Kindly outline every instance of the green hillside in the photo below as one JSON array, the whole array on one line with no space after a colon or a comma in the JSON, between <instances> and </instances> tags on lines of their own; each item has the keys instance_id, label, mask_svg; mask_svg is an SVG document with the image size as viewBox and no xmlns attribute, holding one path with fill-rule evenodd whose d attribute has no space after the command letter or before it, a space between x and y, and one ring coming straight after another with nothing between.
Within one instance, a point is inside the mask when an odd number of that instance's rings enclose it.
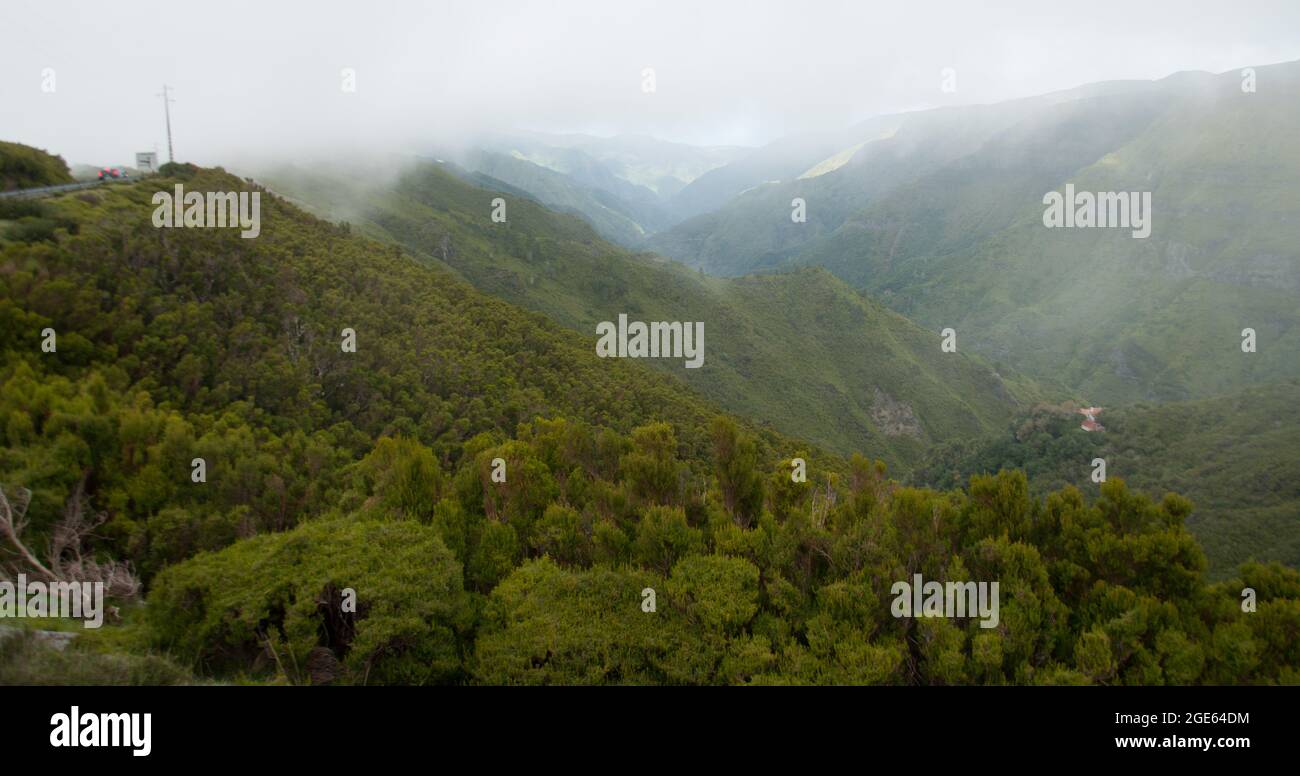
<instances>
[{"instance_id":1,"label":"green hillside","mask_svg":"<svg viewBox=\"0 0 1300 776\"><path fill-rule=\"evenodd\" d=\"M444 270L264 194L260 237L242 240L234 228L154 228L151 195L181 182L191 191L248 189L252 186L220 171L176 166L167 177L49 200L53 214L76 227L0 240L0 516L35 547L56 536L66 549L47 561L64 577L83 579L130 561L144 584L145 607L126 589L112 594L120 609L100 631L52 621L18 620L19 627L71 627L79 634L64 652L41 646L37 634L0 635L0 683L548 684L1107 684L1296 683L1300 678L1300 572L1252 564L1221 585L1205 582L1203 553L1183 524L1191 505L1175 495L1154 503L1113 478L1094 498L1070 488L1038 501L1017 472L976 478L965 492L900 488L877 462L810 457L806 483L790 476L797 443L722 416L671 377L627 361L596 359L589 338L476 291ZM998 580L997 617L891 617L891 586L915 573L931 580ZM5 571L39 572L6 538ZM1240 610L1241 587L1259 591L1258 612ZM342 328L355 329L356 353L340 348ZM194 457L207 462L203 481L191 477Z\"/></svg>"},{"instance_id":2,"label":"green hillside","mask_svg":"<svg viewBox=\"0 0 1300 776\"><path fill-rule=\"evenodd\" d=\"M524 198L507 195L508 223L490 223L488 204L496 194L467 184L434 164L420 164L385 189L367 188L316 171L284 170L267 178L273 188L308 201L316 200L326 214L354 219L372 234L389 236L411 251L449 265L483 291L540 312L594 338L596 324L626 313L631 320L705 321L706 356L703 368L686 370L678 360L650 360L720 406L843 453L861 449L888 462L893 471L906 471L932 442L989 433L1007 421L1019 403L1038 397L1043 391L1020 380L1003 380L987 365L964 355L941 352L938 332L927 331L860 295L825 271L812 271L736 279L711 278L649 254L631 254L602 240L578 219L553 213Z\"/></svg>"},{"instance_id":3,"label":"green hillside","mask_svg":"<svg viewBox=\"0 0 1300 776\"><path fill-rule=\"evenodd\" d=\"M67 164L62 157L50 154L42 150L16 143L0 141L0 191L6 191L70 183L74 182Z\"/></svg>"},{"instance_id":4,"label":"green hillside","mask_svg":"<svg viewBox=\"0 0 1300 776\"><path fill-rule=\"evenodd\" d=\"M1072 484L1086 493L1099 487L1090 480L1093 458L1106 459L1108 476L1122 476L1132 487L1157 499L1167 492L1183 493L1196 505L1186 523L1206 549L1212 577L1225 577L1247 560L1274 561L1300 567L1300 462L1295 453L1300 447L1300 423L1292 409L1300 395L1300 382L1293 381L1209 399L1153 405L1142 404L1105 410L1100 417L1106 431L1091 434L1080 429L1081 417L1072 408L1041 405L1012 424L1004 434L985 440L941 446L913 478L918 484L943 488L963 487L971 476L1012 468L1027 471L1033 492L1043 494Z\"/></svg>"},{"instance_id":5,"label":"green hillside","mask_svg":"<svg viewBox=\"0 0 1300 776\"><path fill-rule=\"evenodd\" d=\"M708 421L718 413L681 383L630 360L599 360L587 338L482 294L441 270L419 265L395 246L365 241L265 194L261 210L263 237L247 241L228 229L154 229L150 195L179 181L161 181L50 199L48 207L76 228L3 241L0 329L8 436L0 483L20 483L34 493L31 517L37 530L53 524L84 470L96 472L90 484L94 506L115 516L109 527L124 555L149 568L170 556L154 557L150 524L132 517L179 505L180 513L163 512L165 527L196 541L190 521L222 520L218 535L228 542L240 531L282 529L313 513L301 504L321 499L338 485L324 472L363 453L377 436L402 435L421 440L444 466L457 462L465 445L482 434L508 435L537 418L555 416L625 434L653 419L670 420L684 459L697 460L709 446ZM234 467L238 479L210 489L186 489L190 451L209 450L209 467ZM237 190L245 184L224 172L200 171L182 184L194 190ZM757 442L766 454L789 455L809 447L764 430ZM356 353L343 353L341 331L355 331ZM41 352L47 326L57 333L56 352Z\"/></svg>"}]
</instances>

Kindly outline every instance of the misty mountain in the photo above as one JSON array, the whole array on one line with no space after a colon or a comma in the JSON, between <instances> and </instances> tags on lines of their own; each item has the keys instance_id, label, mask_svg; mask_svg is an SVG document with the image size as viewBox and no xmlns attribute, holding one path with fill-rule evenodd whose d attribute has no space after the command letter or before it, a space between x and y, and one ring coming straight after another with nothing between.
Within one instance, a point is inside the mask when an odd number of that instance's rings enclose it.
<instances>
[{"instance_id":1,"label":"misty mountain","mask_svg":"<svg viewBox=\"0 0 1300 776\"><path fill-rule=\"evenodd\" d=\"M443 714L359 713L354 694L281 692L234 710L177 692L156 709L97 704L80 687L134 685L1300 686L1300 15L1300 4L1103 0L1092 3L639 3L255 3L226 5L43 2L6 6L0 36L0 198L0 685L45 687L12 718L5 753L70 746L181 763L262 755L221 732L236 725L287 752L330 758L354 740L417 750L488 718L457 705ZM1049 763L1067 741L1072 762L1126 748L1268 750L1289 717L1239 702L1167 709L1129 702L1037 703L1024 721L977 710L958 726L915 692L853 723L887 729L902 718L926 744L937 720L996 758ZM153 153L168 161L141 175L128 163ZM561 740L529 720L533 739ZM936 750L970 760L971 745Z\"/></svg>"},{"instance_id":2,"label":"misty mountain","mask_svg":"<svg viewBox=\"0 0 1300 776\"><path fill-rule=\"evenodd\" d=\"M502 136L484 141L485 147L505 152L514 152L534 163L568 174L583 184L609 189L613 193L631 197L628 188L620 188L619 180L639 189L649 190L661 201L669 200L703 175L748 156L754 149L735 146L699 146L666 141L643 135L622 135L603 137L581 134L555 134L531 133Z\"/></svg>"},{"instance_id":3,"label":"misty mountain","mask_svg":"<svg viewBox=\"0 0 1300 776\"><path fill-rule=\"evenodd\" d=\"M736 275L777 266L787 261L807 244L835 230L857 211L900 185L977 151L986 143L1053 106L1082 102L1103 95L1120 95L1142 90L1142 82L1114 81L990 106L978 105L875 117L843 131L796 136L779 140L734 163L701 177L675 198L677 202L692 201L702 213L652 238L648 247L714 274ZM792 221L792 199L803 198L808 205L806 224Z\"/></svg>"},{"instance_id":4,"label":"misty mountain","mask_svg":"<svg viewBox=\"0 0 1300 776\"><path fill-rule=\"evenodd\" d=\"M966 345L1029 374L1055 376L1098 401L1167 400L1209 395L1300 374L1300 259L1292 183L1300 176L1300 63L1258 68L1258 92L1243 92L1240 73L1187 73L1154 82L1119 82L1046 98L999 105L935 111L910 116L891 137L866 143L844 166L823 175L776 184L744 194L717 213L686 222L652 239L651 246L709 271L731 274L796 265L819 265L928 327L955 327ZM1154 231L1148 239L1133 239L1125 229L1044 229L1042 197L1070 182L1083 191L1153 191ZM1254 357L1240 352L1241 331L1250 326L1267 345ZM799 225L790 219L790 197L805 197L809 222Z\"/></svg>"},{"instance_id":5,"label":"misty mountain","mask_svg":"<svg viewBox=\"0 0 1300 776\"><path fill-rule=\"evenodd\" d=\"M436 164L420 163L385 189L356 187L354 176L285 169L264 176L274 189L310 204L315 192L353 190L351 209L323 200L315 206L325 216L351 218L371 235L389 237L414 253L448 265L482 290L546 315L594 338L596 324L626 313L633 320L704 320L707 355L703 369L683 369L679 361L647 360L673 373L710 401L836 451L865 450L899 471L907 471L933 442L981 435L1002 427L1022 403L1042 396L1043 389L1012 375L1001 375L981 360L940 351L940 336L862 296L827 272L814 270L739 279L714 278L649 254L635 254L603 241L582 220L547 210L531 200L507 195L508 223L490 223L488 202L500 194L473 187Z\"/></svg>"},{"instance_id":6,"label":"misty mountain","mask_svg":"<svg viewBox=\"0 0 1300 776\"><path fill-rule=\"evenodd\" d=\"M577 215L585 220L604 237L624 245L635 245L654 229L667 223L667 217L648 190L641 190L650 197L635 203L619 197L608 189L583 185L572 176L515 156L479 150L466 154L460 161L466 168L488 178L501 181L556 210ZM632 186L624 182L619 188Z\"/></svg>"},{"instance_id":7,"label":"misty mountain","mask_svg":"<svg viewBox=\"0 0 1300 776\"><path fill-rule=\"evenodd\" d=\"M791 180L814 168L820 163L872 137L873 133L888 132L891 122L887 119L868 122L872 127L856 127L848 131L808 133L781 138L729 164L707 172L683 188L673 199L674 211L686 217L702 215L721 208L735 198L757 187Z\"/></svg>"},{"instance_id":8,"label":"misty mountain","mask_svg":"<svg viewBox=\"0 0 1300 776\"><path fill-rule=\"evenodd\" d=\"M435 155L452 159L463 169L486 176L525 192L550 208L580 216L607 239L631 248L640 245L645 238L680 221L683 217L672 202L674 195L700 175L746 154L748 149L733 147L698 147L641 136L598 137L578 134L556 135L537 133L494 133L479 137L471 147L455 150L442 149Z\"/></svg>"}]
</instances>

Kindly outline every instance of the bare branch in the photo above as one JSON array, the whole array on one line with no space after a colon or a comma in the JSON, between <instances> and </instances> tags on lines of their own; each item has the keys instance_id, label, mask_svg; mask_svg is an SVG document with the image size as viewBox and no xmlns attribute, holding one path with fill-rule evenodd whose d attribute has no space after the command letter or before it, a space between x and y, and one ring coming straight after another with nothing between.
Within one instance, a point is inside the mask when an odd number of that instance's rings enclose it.
<instances>
[{"instance_id":1,"label":"bare branch","mask_svg":"<svg viewBox=\"0 0 1300 776\"><path fill-rule=\"evenodd\" d=\"M2 487L0 487L0 536L4 537L31 568L49 580L54 581L58 579L55 573L42 564L23 542L21 536L27 525L26 512L30 502L31 494L29 490L21 488L17 489L15 499L11 502L6 495Z\"/></svg>"},{"instance_id":2,"label":"bare branch","mask_svg":"<svg viewBox=\"0 0 1300 776\"><path fill-rule=\"evenodd\" d=\"M23 534L27 524L26 512L31 496L30 491L20 488L12 502L0 487L0 534L13 548L25 564L21 571L39 575L48 581L102 583L107 596L126 599L138 597L142 586L128 563L113 560L101 561L83 555L83 550L95 530L107 520L106 513L92 513L87 507L84 491L88 473L79 481L67 503L62 521L55 526L51 534L47 563L42 563L23 541Z\"/></svg>"}]
</instances>

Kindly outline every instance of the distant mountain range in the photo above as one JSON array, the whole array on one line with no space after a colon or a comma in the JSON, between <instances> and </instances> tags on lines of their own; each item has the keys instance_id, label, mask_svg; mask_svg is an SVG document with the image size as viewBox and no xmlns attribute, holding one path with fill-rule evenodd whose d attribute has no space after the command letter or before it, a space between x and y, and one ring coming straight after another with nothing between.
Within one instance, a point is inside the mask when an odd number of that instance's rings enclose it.
<instances>
[{"instance_id":1,"label":"distant mountain range","mask_svg":"<svg viewBox=\"0 0 1300 776\"><path fill-rule=\"evenodd\" d=\"M1185 73L1154 82L1117 82L1011 103L931 111L875 120L840 141L860 144L842 165L813 165L805 176L792 173L826 150L817 147L779 170L776 164L743 180L752 187L714 212L696 217L652 237L647 246L711 273L733 275L804 265L821 266L928 327L955 327L965 345L1031 375L1052 376L1099 402L1190 399L1300 375L1300 222L1293 185L1300 175L1300 63L1255 68L1257 92L1243 92L1241 73ZM1048 229L1043 226L1043 195L1069 183L1088 191L1145 191L1153 193L1154 231L1147 240L1109 229ZM783 144L704 177L724 177L759 156L789 157ZM1239 348L1244 327L1258 332L1259 352L1245 356ZM794 223L790 216L794 197L806 200L807 223ZM765 183L758 179L780 172L781 180Z\"/></svg>"},{"instance_id":2,"label":"distant mountain range","mask_svg":"<svg viewBox=\"0 0 1300 776\"><path fill-rule=\"evenodd\" d=\"M699 212L689 196L678 198L686 187L708 171L723 167L747 155L752 149L729 146L697 147L633 134L607 138L576 134L513 133L488 135L468 148L436 150L431 156L456 162L462 168L527 192L550 208L579 215L589 222L602 236L628 247L640 245L647 237Z\"/></svg>"}]
</instances>

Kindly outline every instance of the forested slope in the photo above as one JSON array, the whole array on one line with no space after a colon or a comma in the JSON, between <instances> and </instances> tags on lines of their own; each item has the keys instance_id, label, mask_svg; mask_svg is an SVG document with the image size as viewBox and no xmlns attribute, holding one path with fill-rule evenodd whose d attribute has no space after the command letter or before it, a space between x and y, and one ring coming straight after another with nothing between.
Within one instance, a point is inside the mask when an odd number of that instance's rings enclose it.
<instances>
[{"instance_id":1,"label":"forested slope","mask_svg":"<svg viewBox=\"0 0 1300 776\"><path fill-rule=\"evenodd\" d=\"M264 195L260 237L245 241L233 229L155 229L150 195L177 182L166 178L51 200L52 213L75 227L0 239L0 417L5 425L0 470L9 515L26 506L31 542L80 514L104 514L104 522L75 549L84 558L130 560L145 582L146 608L121 599L123 621L79 638L65 658L0 644L0 681L51 681L53 667L73 663L82 670L58 681L181 681L185 678L296 683L1103 683L1294 682L1300 679L1300 574L1280 567L1249 566L1224 584L1206 584L1203 553L1183 523L1192 505L1175 495L1156 503L1129 492L1117 477L1086 496L1073 488L1036 500L1021 473L977 477L966 489L945 492L899 487L878 463L809 456L807 482L791 477L798 444L721 415L674 380L631 363L596 359L588 339L483 295L446 273ZM891 617L891 586L918 573L930 580L999 582L1000 614L990 629L971 617ZM247 186L219 171L171 169L191 191ZM1246 584L1258 591L1258 611L1243 612L1239 595ZM356 353L339 348L342 328L355 329ZM194 458L207 460L205 482L191 477ZM130 658L138 670L95 673ZM57 351L46 352L47 328L57 332Z\"/></svg>"},{"instance_id":2,"label":"forested slope","mask_svg":"<svg viewBox=\"0 0 1300 776\"><path fill-rule=\"evenodd\" d=\"M1300 383L1293 381L1207 399L1161 404L1139 404L1105 410L1099 417L1106 431L1088 434L1080 429L1081 416L1070 406L1037 405L997 436L939 446L912 479L919 484L948 488L963 486L971 476L1018 468L1027 472L1033 491L1039 495L1070 485L1088 489L1095 457L1106 460L1108 474L1124 477L1135 488L1157 498L1170 490L1186 495L1197 505L1187 522L1207 551L1212 577L1227 577L1244 560L1279 561L1294 567L1300 564L1300 464L1294 452L1300 448L1300 423L1291 409L1300 393Z\"/></svg>"}]
</instances>

